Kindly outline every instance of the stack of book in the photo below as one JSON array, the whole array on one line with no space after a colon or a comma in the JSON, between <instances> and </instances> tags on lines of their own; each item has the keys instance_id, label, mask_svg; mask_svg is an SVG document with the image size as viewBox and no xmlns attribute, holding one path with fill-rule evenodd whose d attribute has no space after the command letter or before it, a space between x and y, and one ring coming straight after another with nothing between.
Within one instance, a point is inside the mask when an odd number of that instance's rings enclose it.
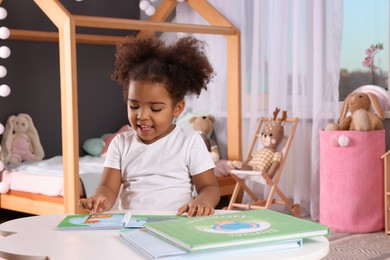
<instances>
[{"instance_id":1,"label":"stack of book","mask_svg":"<svg viewBox=\"0 0 390 260\"><path fill-rule=\"evenodd\" d=\"M229 255L270 250L280 250L301 247L304 238L327 235L329 234L329 228L324 225L271 210L265 209L260 209L217 214L212 216L192 217L191 218L174 216L138 216L111 214L75 215L69 216L58 225L57 229L114 228L120 228L119 235L125 242L149 258L153 259L161 257L187 255L186 257L199 257L206 253L208 258L215 254L220 257L221 253Z\"/></svg>"}]
</instances>

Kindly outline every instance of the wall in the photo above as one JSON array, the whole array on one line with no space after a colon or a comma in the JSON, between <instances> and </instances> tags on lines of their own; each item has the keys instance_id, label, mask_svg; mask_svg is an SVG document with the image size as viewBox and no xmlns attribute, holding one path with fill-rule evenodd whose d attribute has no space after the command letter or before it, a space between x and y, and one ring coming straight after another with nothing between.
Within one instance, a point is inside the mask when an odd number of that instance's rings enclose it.
<instances>
[{"instance_id":1,"label":"wall","mask_svg":"<svg viewBox=\"0 0 390 260\"><path fill-rule=\"evenodd\" d=\"M0 121L4 126L8 117L20 113L27 113L32 117L39 134L46 158L62 154L61 135L61 117L59 63L59 52L57 43L22 41L0 40L0 46L7 45L11 50L11 56L7 59L0 59L0 64L5 66L8 72L5 78L0 79L0 84L8 84L11 89L11 94L7 97L0 97ZM114 68L114 60L115 46L77 44L77 51L79 126L80 154L85 154L81 147L82 142L89 138L98 137L105 133L114 132L127 122L126 107L123 101L121 87L110 79ZM57 32L56 28L52 23L34 2L33 0L3 0L2 6L8 11L8 17L0 21L0 26L5 26L11 29L36 30ZM60 2L73 14L138 19L140 15L138 1L122 0L103 1L99 0L86 0L79 2L72 0L61 0ZM134 33L130 31L119 31L90 28L77 28L77 32L98 34L107 33L114 35L122 35Z\"/></svg>"}]
</instances>

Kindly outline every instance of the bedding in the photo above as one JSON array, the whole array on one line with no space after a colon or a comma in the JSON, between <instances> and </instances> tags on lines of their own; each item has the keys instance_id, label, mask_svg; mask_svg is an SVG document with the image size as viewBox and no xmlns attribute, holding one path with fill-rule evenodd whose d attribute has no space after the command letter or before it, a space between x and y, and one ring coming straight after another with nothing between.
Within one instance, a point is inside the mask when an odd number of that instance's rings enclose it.
<instances>
[{"instance_id":1,"label":"bedding","mask_svg":"<svg viewBox=\"0 0 390 260\"><path fill-rule=\"evenodd\" d=\"M10 184L10 190L42 194L49 196L64 196L62 156L56 156L51 158L40 161L31 161L13 165L9 164L2 174L2 181ZM95 190L99 182L103 169L104 158L91 156L87 155L79 158L80 193L81 196L91 196Z\"/></svg>"}]
</instances>

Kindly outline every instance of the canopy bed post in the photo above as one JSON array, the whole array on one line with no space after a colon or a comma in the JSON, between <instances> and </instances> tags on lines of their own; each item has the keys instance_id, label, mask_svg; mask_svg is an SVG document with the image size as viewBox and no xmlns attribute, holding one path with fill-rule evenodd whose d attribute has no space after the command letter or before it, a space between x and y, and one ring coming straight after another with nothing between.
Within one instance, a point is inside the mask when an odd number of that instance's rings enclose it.
<instances>
[{"instance_id":1,"label":"canopy bed post","mask_svg":"<svg viewBox=\"0 0 390 260\"><path fill-rule=\"evenodd\" d=\"M78 159L79 155L78 140L78 114L77 91L77 71L76 52L75 29L75 24L71 14L57 1L38 0L34 0L56 26L59 31L60 70L61 108L62 132L62 146L63 160L64 182L64 212L72 214L79 212L78 203L80 193L79 188L79 181L78 174L79 170Z\"/></svg>"}]
</instances>

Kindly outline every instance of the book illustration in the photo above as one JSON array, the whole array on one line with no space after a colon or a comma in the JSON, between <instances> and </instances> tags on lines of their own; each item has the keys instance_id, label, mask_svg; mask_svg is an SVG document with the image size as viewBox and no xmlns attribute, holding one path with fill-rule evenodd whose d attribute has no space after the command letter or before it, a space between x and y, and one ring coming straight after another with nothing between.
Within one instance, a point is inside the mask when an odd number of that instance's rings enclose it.
<instances>
[{"instance_id":1,"label":"book illustration","mask_svg":"<svg viewBox=\"0 0 390 260\"><path fill-rule=\"evenodd\" d=\"M82 214L70 215L66 216L63 220L57 227L57 229L116 229L123 228L124 223L123 222L124 216L127 214L123 213L117 213L109 214L100 213L96 214Z\"/></svg>"},{"instance_id":2,"label":"book illustration","mask_svg":"<svg viewBox=\"0 0 390 260\"><path fill-rule=\"evenodd\" d=\"M165 215L132 215L130 211L125 213L107 213L85 214L81 214L69 215L65 217L57 227L57 229L65 230L92 229L111 229L134 228L142 228L146 223L179 218L179 216Z\"/></svg>"},{"instance_id":3,"label":"book illustration","mask_svg":"<svg viewBox=\"0 0 390 260\"><path fill-rule=\"evenodd\" d=\"M123 215L103 214L90 214L90 215L85 218L86 217L74 218L70 219L69 223L76 225L82 225L91 227L95 227L100 226L98 227L110 226L114 226L118 224L116 223L121 223L122 219L123 219Z\"/></svg>"},{"instance_id":4,"label":"book illustration","mask_svg":"<svg viewBox=\"0 0 390 260\"><path fill-rule=\"evenodd\" d=\"M197 229L202 231L214 233L235 234L240 234L260 231L263 230L268 229L271 225L269 222L260 220L238 221L227 220L223 220L221 221L216 221L211 227L209 226L200 226L196 227Z\"/></svg>"}]
</instances>

